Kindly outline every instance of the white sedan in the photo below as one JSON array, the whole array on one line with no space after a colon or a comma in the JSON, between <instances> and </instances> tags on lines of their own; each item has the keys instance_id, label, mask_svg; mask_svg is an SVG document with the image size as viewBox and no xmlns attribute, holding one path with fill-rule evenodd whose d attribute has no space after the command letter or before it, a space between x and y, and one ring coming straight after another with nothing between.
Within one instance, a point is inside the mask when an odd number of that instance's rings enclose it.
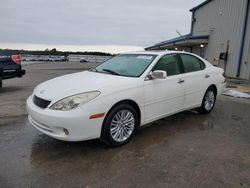
<instances>
[{"instance_id":1,"label":"white sedan","mask_svg":"<svg viewBox=\"0 0 250 188\"><path fill-rule=\"evenodd\" d=\"M145 51L141 52L122 54L114 57L93 68L90 70L58 77L40 84L35 88L33 93L27 100L28 119L33 126L40 131L56 139L68 141L78 141L99 138L110 146L118 146L127 143L135 133L137 127L141 126L165 117L182 111L195 108L201 113L209 113L213 108L216 101L216 97L224 91L226 81L223 75L223 70L212 65L204 59L196 55L190 53L173 51Z\"/></svg>"}]
</instances>

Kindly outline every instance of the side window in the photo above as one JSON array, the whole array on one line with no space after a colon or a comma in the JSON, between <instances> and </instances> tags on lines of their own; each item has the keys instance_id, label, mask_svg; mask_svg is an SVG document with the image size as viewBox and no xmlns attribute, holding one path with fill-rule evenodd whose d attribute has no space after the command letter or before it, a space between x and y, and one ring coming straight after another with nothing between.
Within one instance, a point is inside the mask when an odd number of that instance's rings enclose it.
<instances>
[{"instance_id":1,"label":"side window","mask_svg":"<svg viewBox=\"0 0 250 188\"><path fill-rule=\"evenodd\" d=\"M205 64L199 59L191 55L185 54L181 54L180 56L182 60L184 66L185 72L192 72L201 70L205 69Z\"/></svg>"},{"instance_id":2,"label":"side window","mask_svg":"<svg viewBox=\"0 0 250 188\"><path fill-rule=\"evenodd\" d=\"M205 63L203 61L199 60L201 65L201 70L204 70L206 67Z\"/></svg>"},{"instance_id":3,"label":"side window","mask_svg":"<svg viewBox=\"0 0 250 188\"><path fill-rule=\"evenodd\" d=\"M176 75L181 73L179 64L178 60L177 55L173 54L174 55L170 54L172 55L167 55L162 57L157 63L152 70L152 71L157 70L161 70L166 71L168 76Z\"/></svg>"}]
</instances>

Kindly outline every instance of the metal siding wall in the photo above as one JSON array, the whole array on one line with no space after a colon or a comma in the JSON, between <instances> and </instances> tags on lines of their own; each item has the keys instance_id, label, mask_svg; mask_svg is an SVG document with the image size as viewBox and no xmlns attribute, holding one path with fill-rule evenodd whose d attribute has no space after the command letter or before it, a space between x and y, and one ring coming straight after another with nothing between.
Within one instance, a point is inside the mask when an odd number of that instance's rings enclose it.
<instances>
[{"instance_id":1,"label":"metal siding wall","mask_svg":"<svg viewBox=\"0 0 250 188\"><path fill-rule=\"evenodd\" d=\"M242 32L246 6L246 0L213 0L213 1L202 7L195 12L196 21L194 24L193 35L199 35L210 34L209 43L205 52L205 58L212 62L214 58L218 58L220 53L226 50L227 40L230 40L229 55L227 67L227 75L232 77L236 76L238 61L240 47L241 37ZM220 63L220 66L223 66L223 63Z\"/></svg>"},{"instance_id":2,"label":"metal siding wall","mask_svg":"<svg viewBox=\"0 0 250 188\"><path fill-rule=\"evenodd\" d=\"M250 81L250 13L248 16L247 28L245 40L244 47L242 62L241 67L241 72L240 77L245 79L249 79Z\"/></svg>"}]
</instances>

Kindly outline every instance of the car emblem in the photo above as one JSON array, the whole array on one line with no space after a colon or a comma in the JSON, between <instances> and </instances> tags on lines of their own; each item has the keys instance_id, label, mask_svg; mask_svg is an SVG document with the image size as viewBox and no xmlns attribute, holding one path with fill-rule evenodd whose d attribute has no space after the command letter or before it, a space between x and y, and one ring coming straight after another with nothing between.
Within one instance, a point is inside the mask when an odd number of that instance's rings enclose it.
<instances>
[{"instance_id":1,"label":"car emblem","mask_svg":"<svg viewBox=\"0 0 250 188\"><path fill-rule=\"evenodd\" d=\"M46 91L44 90L42 90L41 89L40 94L42 94Z\"/></svg>"}]
</instances>

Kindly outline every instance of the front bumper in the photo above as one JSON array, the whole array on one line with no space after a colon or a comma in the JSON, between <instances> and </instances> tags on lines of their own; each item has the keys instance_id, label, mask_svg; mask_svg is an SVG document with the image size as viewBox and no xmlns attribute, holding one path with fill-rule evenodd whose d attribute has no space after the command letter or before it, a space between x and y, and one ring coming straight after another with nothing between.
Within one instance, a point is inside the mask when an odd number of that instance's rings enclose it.
<instances>
[{"instance_id":1,"label":"front bumper","mask_svg":"<svg viewBox=\"0 0 250 188\"><path fill-rule=\"evenodd\" d=\"M70 111L61 111L51 110L47 108L43 109L35 105L32 100L32 95L27 100L27 110L29 115L28 117L29 121L36 129L45 134L52 137L60 140L69 141L80 141L98 138L100 138L102 125L104 117L96 119L89 119L90 115L95 113L95 109L88 108L87 111L80 108ZM65 129L67 130L65 134ZM68 130L68 134L66 134L67 132Z\"/></svg>"}]
</instances>

